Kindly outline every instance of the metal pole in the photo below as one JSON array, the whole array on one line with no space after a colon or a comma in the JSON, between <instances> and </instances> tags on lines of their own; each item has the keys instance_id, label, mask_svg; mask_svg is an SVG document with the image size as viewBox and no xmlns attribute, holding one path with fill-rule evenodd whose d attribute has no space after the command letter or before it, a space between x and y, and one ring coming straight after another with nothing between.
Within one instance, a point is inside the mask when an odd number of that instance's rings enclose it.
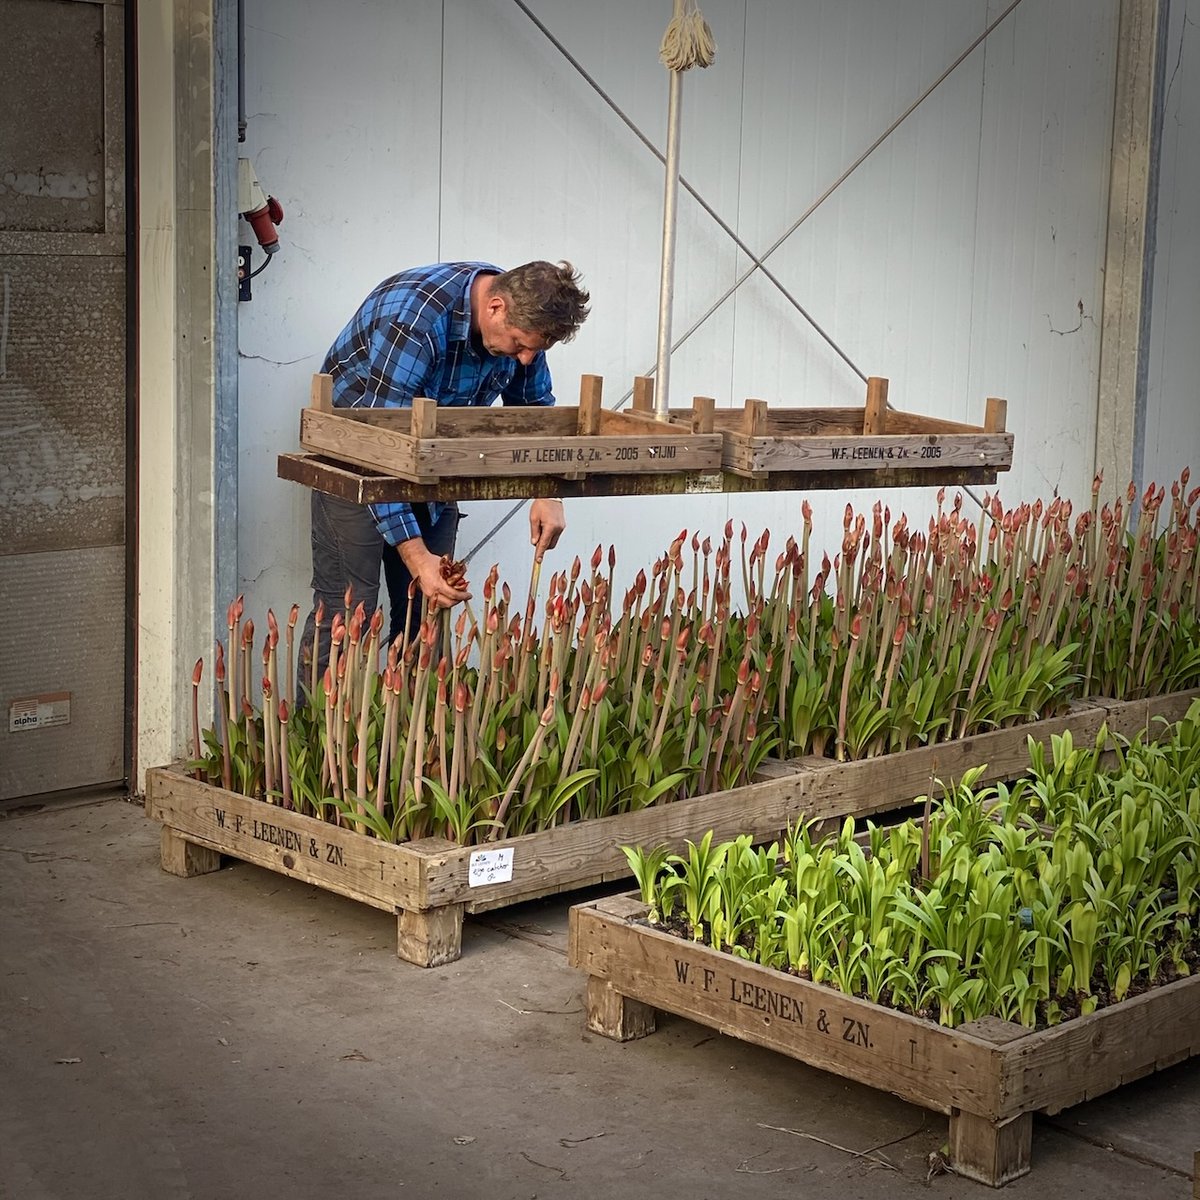
<instances>
[{"instance_id":1,"label":"metal pole","mask_svg":"<svg viewBox=\"0 0 1200 1200\"><path fill-rule=\"evenodd\" d=\"M656 369L656 415L665 421L669 410L669 386L672 313L679 174L679 132L681 113L682 71L671 70L670 79L663 234Z\"/></svg>"}]
</instances>

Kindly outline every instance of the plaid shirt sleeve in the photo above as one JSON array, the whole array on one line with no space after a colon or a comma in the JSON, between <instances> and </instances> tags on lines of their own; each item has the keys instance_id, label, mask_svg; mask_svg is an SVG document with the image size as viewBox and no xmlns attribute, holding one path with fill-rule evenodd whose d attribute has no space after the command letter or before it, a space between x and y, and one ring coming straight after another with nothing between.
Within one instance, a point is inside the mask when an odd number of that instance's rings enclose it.
<instances>
[{"instance_id":1,"label":"plaid shirt sleeve","mask_svg":"<svg viewBox=\"0 0 1200 1200\"><path fill-rule=\"evenodd\" d=\"M434 350L428 337L419 335L408 324L390 320L377 329L371 340L370 365L366 392L351 401L351 406L384 407L410 407L413 397L422 392L434 357ZM393 546L422 534L410 504L402 502L387 502L369 505L369 509L379 531L387 543Z\"/></svg>"}]
</instances>

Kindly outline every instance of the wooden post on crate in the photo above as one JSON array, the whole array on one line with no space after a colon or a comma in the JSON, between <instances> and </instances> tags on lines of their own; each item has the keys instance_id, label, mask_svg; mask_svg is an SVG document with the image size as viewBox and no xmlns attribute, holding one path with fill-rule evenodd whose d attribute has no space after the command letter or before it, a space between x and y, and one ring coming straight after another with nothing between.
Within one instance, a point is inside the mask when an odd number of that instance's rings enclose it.
<instances>
[{"instance_id":1,"label":"wooden post on crate","mask_svg":"<svg viewBox=\"0 0 1200 1200\"><path fill-rule=\"evenodd\" d=\"M318 373L313 375L310 393L310 407L319 411L329 413L333 412L332 392L333 376Z\"/></svg>"},{"instance_id":2,"label":"wooden post on crate","mask_svg":"<svg viewBox=\"0 0 1200 1200\"><path fill-rule=\"evenodd\" d=\"M434 399L418 397L413 399L410 432L413 437L421 439L435 438L437 430L437 403Z\"/></svg>"},{"instance_id":3,"label":"wooden post on crate","mask_svg":"<svg viewBox=\"0 0 1200 1200\"><path fill-rule=\"evenodd\" d=\"M632 395L632 412L651 417L654 417L654 399L655 387L654 380L647 376L635 377Z\"/></svg>"},{"instance_id":4,"label":"wooden post on crate","mask_svg":"<svg viewBox=\"0 0 1200 1200\"><path fill-rule=\"evenodd\" d=\"M869 377L867 384L867 389L863 431L864 436L885 434L887 430L887 413L888 379L879 377Z\"/></svg>"},{"instance_id":5,"label":"wooden post on crate","mask_svg":"<svg viewBox=\"0 0 1200 1200\"><path fill-rule=\"evenodd\" d=\"M766 401L759 399L746 399L744 406L742 428L742 433L749 437L760 437L765 435L767 427L768 413L768 406Z\"/></svg>"},{"instance_id":6,"label":"wooden post on crate","mask_svg":"<svg viewBox=\"0 0 1200 1200\"><path fill-rule=\"evenodd\" d=\"M397 953L399 958L422 967L434 967L457 961L461 956L464 904L453 903L431 910L400 910L397 914L398 930Z\"/></svg>"},{"instance_id":7,"label":"wooden post on crate","mask_svg":"<svg viewBox=\"0 0 1200 1200\"><path fill-rule=\"evenodd\" d=\"M691 432L699 434L713 433L714 428L715 399L711 397L697 396L694 397L690 424Z\"/></svg>"},{"instance_id":8,"label":"wooden post on crate","mask_svg":"<svg viewBox=\"0 0 1200 1200\"><path fill-rule=\"evenodd\" d=\"M221 865L221 856L220 852L184 839L168 826L162 825L160 841L160 859L162 868L165 872L179 877L188 878L217 871Z\"/></svg>"},{"instance_id":9,"label":"wooden post on crate","mask_svg":"<svg viewBox=\"0 0 1200 1200\"><path fill-rule=\"evenodd\" d=\"M656 1013L654 1008L619 993L608 980L595 976L588 976L586 991L586 1023L588 1029L611 1039L624 1042L641 1038L653 1033L656 1027Z\"/></svg>"},{"instance_id":10,"label":"wooden post on crate","mask_svg":"<svg viewBox=\"0 0 1200 1200\"><path fill-rule=\"evenodd\" d=\"M1032 1112L1025 1112L1000 1122L954 1108L949 1121L950 1164L958 1174L993 1187L998 1187L1030 1172L1032 1146ZM993 1017L984 1017L960 1026L961 1031L991 1042L998 1047L1029 1034L1027 1027Z\"/></svg>"},{"instance_id":11,"label":"wooden post on crate","mask_svg":"<svg viewBox=\"0 0 1200 1200\"><path fill-rule=\"evenodd\" d=\"M577 433L581 436L594 436L599 435L602 404L602 376L586 374L581 376L581 382Z\"/></svg>"},{"instance_id":12,"label":"wooden post on crate","mask_svg":"<svg viewBox=\"0 0 1200 1200\"><path fill-rule=\"evenodd\" d=\"M984 431L988 433L1006 433L1006 424L1007 404L1005 400L997 398L987 398L985 412Z\"/></svg>"}]
</instances>

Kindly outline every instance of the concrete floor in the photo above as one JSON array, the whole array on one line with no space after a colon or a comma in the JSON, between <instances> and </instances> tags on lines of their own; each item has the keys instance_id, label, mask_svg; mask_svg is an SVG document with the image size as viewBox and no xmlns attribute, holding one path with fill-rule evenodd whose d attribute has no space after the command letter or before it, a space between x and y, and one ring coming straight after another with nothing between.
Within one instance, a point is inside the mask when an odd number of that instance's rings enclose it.
<instances>
[{"instance_id":1,"label":"concrete floor","mask_svg":"<svg viewBox=\"0 0 1200 1200\"><path fill-rule=\"evenodd\" d=\"M403 1196L472 1200L819 1198L974 1198L997 1194L947 1173L928 1178L928 1156L946 1141L946 1118L668 1015L652 1038L621 1045L585 1032L581 976L566 965L567 907L591 892L468 919L461 962L425 971L397 960L393 917L242 863L189 881L160 872L157 829L136 805L113 799L6 815L0 827L0 1196L13 1200L275 1200L353 1200ZM1193 1152L1200 1146L1200 1060L1193 1060L1065 1113L1035 1121L1032 1173L1003 1190L1014 1198L1192 1197Z\"/></svg>"}]
</instances>

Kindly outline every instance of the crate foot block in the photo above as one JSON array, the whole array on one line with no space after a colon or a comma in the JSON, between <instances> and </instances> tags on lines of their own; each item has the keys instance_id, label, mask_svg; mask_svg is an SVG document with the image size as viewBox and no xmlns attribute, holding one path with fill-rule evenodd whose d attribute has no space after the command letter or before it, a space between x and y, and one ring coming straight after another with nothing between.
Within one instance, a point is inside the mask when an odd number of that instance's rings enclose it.
<instances>
[{"instance_id":1,"label":"crate foot block","mask_svg":"<svg viewBox=\"0 0 1200 1200\"><path fill-rule=\"evenodd\" d=\"M172 875L186 878L218 871L221 866L221 855L219 851L188 841L170 828L164 825L161 830L160 852L162 869Z\"/></svg>"},{"instance_id":2,"label":"crate foot block","mask_svg":"<svg viewBox=\"0 0 1200 1200\"><path fill-rule=\"evenodd\" d=\"M656 1031L656 1013L653 1007L620 994L607 979L589 975L586 994L587 1026L591 1031L622 1042L644 1037Z\"/></svg>"},{"instance_id":3,"label":"crate foot block","mask_svg":"<svg viewBox=\"0 0 1200 1200\"><path fill-rule=\"evenodd\" d=\"M955 1173L993 1187L999 1187L1030 1172L1032 1141L1032 1113L1024 1113L1005 1121L998 1122L956 1109L950 1116L950 1160Z\"/></svg>"},{"instance_id":4,"label":"crate foot block","mask_svg":"<svg viewBox=\"0 0 1200 1200\"><path fill-rule=\"evenodd\" d=\"M464 905L459 903L428 910L400 910L397 915L398 931L397 954L401 959L423 967L433 967L457 961L461 956Z\"/></svg>"}]
</instances>

